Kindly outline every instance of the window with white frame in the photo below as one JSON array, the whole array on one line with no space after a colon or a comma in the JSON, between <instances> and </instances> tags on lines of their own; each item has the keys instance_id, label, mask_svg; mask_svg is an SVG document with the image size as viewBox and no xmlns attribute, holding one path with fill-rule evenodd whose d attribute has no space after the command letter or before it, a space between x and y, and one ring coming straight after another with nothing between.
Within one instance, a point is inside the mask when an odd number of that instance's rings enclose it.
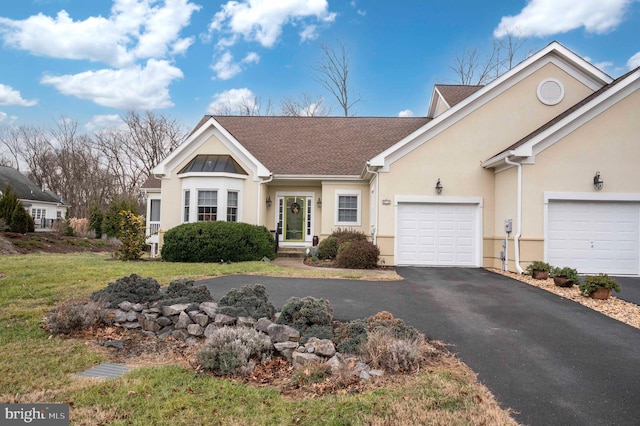
<instances>
[{"instance_id":1,"label":"window with white frame","mask_svg":"<svg viewBox=\"0 0 640 426\"><path fill-rule=\"evenodd\" d=\"M159 222L160 220L160 214L161 200L157 200L153 199L155 200L150 200L150 221L155 222Z\"/></svg>"},{"instance_id":2,"label":"window with white frame","mask_svg":"<svg viewBox=\"0 0 640 426\"><path fill-rule=\"evenodd\" d=\"M361 214L360 201L361 195L360 191L336 191L336 224L341 225L360 225L361 219Z\"/></svg>"},{"instance_id":3,"label":"window with white frame","mask_svg":"<svg viewBox=\"0 0 640 426\"><path fill-rule=\"evenodd\" d=\"M46 217L46 209L36 208L32 208L31 213L31 215L34 220L45 219Z\"/></svg>"},{"instance_id":4,"label":"window with white frame","mask_svg":"<svg viewBox=\"0 0 640 426\"><path fill-rule=\"evenodd\" d=\"M62 220L62 213L61 211L57 211L56 214L56 219L60 220L61 218Z\"/></svg>"},{"instance_id":5,"label":"window with white frame","mask_svg":"<svg viewBox=\"0 0 640 426\"><path fill-rule=\"evenodd\" d=\"M238 218L237 219L238 209L238 192L234 191L227 191L227 222L237 222Z\"/></svg>"},{"instance_id":6,"label":"window with white frame","mask_svg":"<svg viewBox=\"0 0 640 426\"><path fill-rule=\"evenodd\" d=\"M205 190L203 191L198 191L198 221L217 221L217 191L213 190Z\"/></svg>"},{"instance_id":7,"label":"window with white frame","mask_svg":"<svg viewBox=\"0 0 640 426\"><path fill-rule=\"evenodd\" d=\"M185 223L189 222L190 218L190 190L185 190L184 193L183 215L183 222Z\"/></svg>"}]
</instances>

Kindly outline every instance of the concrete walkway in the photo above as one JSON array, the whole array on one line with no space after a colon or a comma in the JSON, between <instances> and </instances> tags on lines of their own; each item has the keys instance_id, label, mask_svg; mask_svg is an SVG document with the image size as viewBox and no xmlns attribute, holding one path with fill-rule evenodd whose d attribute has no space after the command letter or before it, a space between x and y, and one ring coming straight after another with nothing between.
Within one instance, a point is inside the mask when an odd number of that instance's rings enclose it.
<instances>
[{"instance_id":1,"label":"concrete walkway","mask_svg":"<svg viewBox=\"0 0 640 426\"><path fill-rule=\"evenodd\" d=\"M516 410L516 420L523 424L538 425L639 425L640 414L640 331L573 302L520 282L480 269L438 268L417 268L403 267L396 270L405 280L388 282L380 281L281 278L250 276L226 276L203 281L217 300L232 288L258 283L265 285L272 301L279 309L290 296L313 296L330 300L336 319L348 320L370 316L384 309L433 338L452 344L452 350L479 375L479 380L493 392L501 406Z\"/></svg>"}]
</instances>

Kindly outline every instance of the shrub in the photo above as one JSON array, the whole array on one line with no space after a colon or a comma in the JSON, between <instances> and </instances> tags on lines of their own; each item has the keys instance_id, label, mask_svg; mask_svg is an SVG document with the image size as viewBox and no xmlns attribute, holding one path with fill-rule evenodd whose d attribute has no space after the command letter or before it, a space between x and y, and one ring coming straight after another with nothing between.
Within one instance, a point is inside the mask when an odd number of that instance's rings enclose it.
<instances>
[{"instance_id":1,"label":"shrub","mask_svg":"<svg viewBox=\"0 0 640 426\"><path fill-rule=\"evenodd\" d=\"M144 232L145 230L143 217L135 214L131 211L124 210L119 213L120 219L119 227L120 233L119 238L122 244L116 252L116 256L119 260L128 261L137 260L142 256L143 250L146 244Z\"/></svg>"},{"instance_id":2,"label":"shrub","mask_svg":"<svg viewBox=\"0 0 640 426\"><path fill-rule=\"evenodd\" d=\"M273 346L268 336L251 328L243 327L223 327L216 330L204 343L198 353L198 359L202 367L206 370L222 376L233 376L246 374L253 370L255 364L254 360L265 362L270 359Z\"/></svg>"},{"instance_id":3,"label":"shrub","mask_svg":"<svg viewBox=\"0 0 640 426\"><path fill-rule=\"evenodd\" d=\"M417 329L404 323L401 319L397 319L390 313L386 311L382 311L366 319L368 332L371 332L382 329L389 330L390 332L395 338L412 340L419 338L421 334Z\"/></svg>"},{"instance_id":4,"label":"shrub","mask_svg":"<svg viewBox=\"0 0 640 426\"><path fill-rule=\"evenodd\" d=\"M347 242L362 241L367 241L367 236L363 232L350 229L345 229L339 228L332 232L331 236L337 238L338 247L340 247L343 243Z\"/></svg>"},{"instance_id":5,"label":"shrub","mask_svg":"<svg viewBox=\"0 0 640 426\"><path fill-rule=\"evenodd\" d=\"M93 231L95 235L95 238L101 238L102 234L102 225L104 214L101 209L98 202L93 202L90 207L88 213L88 219L89 223L88 225L89 229Z\"/></svg>"},{"instance_id":6,"label":"shrub","mask_svg":"<svg viewBox=\"0 0 640 426\"><path fill-rule=\"evenodd\" d=\"M33 219L24 207L21 201L18 201L14 208L14 210L9 220L9 227L11 232L21 233L24 234L28 232L33 232L35 229L35 224Z\"/></svg>"},{"instance_id":7,"label":"shrub","mask_svg":"<svg viewBox=\"0 0 640 426\"><path fill-rule=\"evenodd\" d=\"M585 277L584 281L580 284L579 288L582 295L588 296L592 293L599 287L603 287L612 290L614 290L619 293L621 290L620 284L612 278L606 274L597 274L599 275L589 276Z\"/></svg>"},{"instance_id":8,"label":"shrub","mask_svg":"<svg viewBox=\"0 0 640 426\"><path fill-rule=\"evenodd\" d=\"M315 246L307 248L305 256L306 258L317 259L315 260L319 259L318 248L318 246Z\"/></svg>"},{"instance_id":9,"label":"shrub","mask_svg":"<svg viewBox=\"0 0 640 426\"><path fill-rule=\"evenodd\" d=\"M330 236L321 241L318 246L318 259L334 259L337 255L338 247L337 238Z\"/></svg>"},{"instance_id":10,"label":"shrub","mask_svg":"<svg viewBox=\"0 0 640 426\"><path fill-rule=\"evenodd\" d=\"M126 301L133 303L139 303L155 301L161 298L159 282L152 278L143 278L134 273L129 276L117 279L114 283L109 283L105 289L94 292L91 296L91 300L107 304L113 308L117 307L121 302Z\"/></svg>"},{"instance_id":11,"label":"shrub","mask_svg":"<svg viewBox=\"0 0 640 426\"><path fill-rule=\"evenodd\" d=\"M166 232L164 238L164 244L161 253L163 260L177 262L210 262L231 261L236 262L261 260L265 257L275 259L274 249L275 245L273 237L269 231L263 226L259 226L242 223L216 221L218 222L200 222L183 224L173 228Z\"/></svg>"},{"instance_id":12,"label":"shrub","mask_svg":"<svg viewBox=\"0 0 640 426\"><path fill-rule=\"evenodd\" d=\"M293 385L297 387L303 387L308 385L320 383L324 381L332 375L332 370L330 366L325 363L316 363L297 370L290 379Z\"/></svg>"},{"instance_id":13,"label":"shrub","mask_svg":"<svg viewBox=\"0 0 640 426\"><path fill-rule=\"evenodd\" d=\"M369 333L367 341L363 345L363 355L367 363L374 368L382 368L394 372L406 372L415 371L418 367L423 357L421 347L423 343L423 337L419 336L414 339L397 338L389 329L379 328Z\"/></svg>"},{"instance_id":14,"label":"shrub","mask_svg":"<svg viewBox=\"0 0 640 426\"><path fill-rule=\"evenodd\" d=\"M205 285L194 287L195 281L183 278L171 281L159 305L171 305L181 303L189 303L200 304L200 303L214 300L206 286Z\"/></svg>"},{"instance_id":15,"label":"shrub","mask_svg":"<svg viewBox=\"0 0 640 426\"><path fill-rule=\"evenodd\" d=\"M136 215L138 214L138 204L135 199L123 197L124 198L117 198L112 201L107 210L103 215L101 222L101 232L109 237L120 237L121 228L120 227L121 220L120 216L120 212L125 211L129 211Z\"/></svg>"},{"instance_id":16,"label":"shrub","mask_svg":"<svg viewBox=\"0 0 640 426\"><path fill-rule=\"evenodd\" d=\"M326 299L320 299L308 296L303 298L291 297L283 306L279 317L276 322L282 324L290 326L298 330L301 334L301 342L304 343L311 337L316 337L322 339L332 338L333 334L332 327L333 313L329 303Z\"/></svg>"},{"instance_id":17,"label":"shrub","mask_svg":"<svg viewBox=\"0 0 640 426\"><path fill-rule=\"evenodd\" d=\"M569 267L562 267L564 268L557 267L553 267L550 272L550 276L555 277L567 277L567 283L571 285L578 284L580 282L577 270Z\"/></svg>"},{"instance_id":18,"label":"shrub","mask_svg":"<svg viewBox=\"0 0 640 426\"><path fill-rule=\"evenodd\" d=\"M358 354L362 351L362 346L366 341L368 336L367 329L367 323L363 320L359 319L347 323L343 323L334 330L335 335L334 340L338 352L349 354Z\"/></svg>"},{"instance_id":19,"label":"shrub","mask_svg":"<svg viewBox=\"0 0 640 426\"><path fill-rule=\"evenodd\" d=\"M549 272L552 268L550 264L542 261L536 260L529 264L526 269L529 275L533 275L533 271L535 270L543 272Z\"/></svg>"},{"instance_id":20,"label":"shrub","mask_svg":"<svg viewBox=\"0 0 640 426\"><path fill-rule=\"evenodd\" d=\"M339 245L336 256L337 259L343 251L352 244L352 241L346 241Z\"/></svg>"},{"instance_id":21,"label":"shrub","mask_svg":"<svg viewBox=\"0 0 640 426\"><path fill-rule=\"evenodd\" d=\"M352 242L342 250L336 259L337 266L342 268L359 269L373 269L377 267L380 252L378 247L370 242L358 240Z\"/></svg>"},{"instance_id":22,"label":"shrub","mask_svg":"<svg viewBox=\"0 0 640 426\"><path fill-rule=\"evenodd\" d=\"M89 229L89 224L88 219L84 218L74 218L69 219L68 224L72 229L74 235L81 237L86 237Z\"/></svg>"},{"instance_id":23,"label":"shrub","mask_svg":"<svg viewBox=\"0 0 640 426\"><path fill-rule=\"evenodd\" d=\"M224 297L219 300L217 312L228 315L237 317L242 316L249 316L258 319L264 317L271 319L275 313L275 307L272 303L268 301L268 295L264 286L259 284L254 285L244 285L240 290L236 289L230 290Z\"/></svg>"},{"instance_id":24,"label":"shrub","mask_svg":"<svg viewBox=\"0 0 640 426\"><path fill-rule=\"evenodd\" d=\"M45 320L44 328L48 330L51 334L69 334L92 327L99 323L100 319L100 306L96 303L72 303L63 305L55 309L46 315Z\"/></svg>"}]
</instances>

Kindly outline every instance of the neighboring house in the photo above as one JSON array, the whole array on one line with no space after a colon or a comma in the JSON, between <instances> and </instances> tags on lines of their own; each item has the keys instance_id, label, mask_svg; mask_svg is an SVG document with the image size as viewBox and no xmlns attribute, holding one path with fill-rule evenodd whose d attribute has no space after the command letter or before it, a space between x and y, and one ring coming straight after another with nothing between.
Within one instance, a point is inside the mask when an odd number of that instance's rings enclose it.
<instances>
[{"instance_id":1,"label":"neighboring house","mask_svg":"<svg viewBox=\"0 0 640 426\"><path fill-rule=\"evenodd\" d=\"M25 176L17 170L13 168L4 166L0 166L0 195L4 192L9 184L12 189L34 220L35 228L36 231L51 231L55 222L66 217L68 207L57 195L50 191L43 191Z\"/></svg>"},{"instance_id":2,"label":"neighboring house","mask_svg":"<svg viewBox=\"0 0 640 426\"><path fill-rule=\"evenodd\" d=\"M555 41L485 87L436 85L426 118L255 117L205 116L185 141L152 170L157 179L147 190L150 195L148 214L159 211L149 223L159 222L157 243L161 245L163 232L181 223L207 220L240 221L263 225L274 231L281 222L280 246L310 246L315 235L322 239L338 228L351 228L365 232L381 250L381 261L388 265L503 267L520 271L532 260L545 260L557 266L573 266L581 272L640 275L640 68L615 80Z\"/></svg>"}]
</instances>

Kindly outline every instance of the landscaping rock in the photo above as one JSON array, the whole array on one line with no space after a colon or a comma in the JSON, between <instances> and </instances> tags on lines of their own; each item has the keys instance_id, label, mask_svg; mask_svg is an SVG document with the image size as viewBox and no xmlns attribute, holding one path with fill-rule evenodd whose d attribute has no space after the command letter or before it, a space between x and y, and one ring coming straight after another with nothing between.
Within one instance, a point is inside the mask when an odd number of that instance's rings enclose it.
<instances>
[{"instance_id":1,"label":"landscaping rock","mask_svg":"<svg viewBox=\"0 0 640 426\"><path fill-rule=\"evenodd\" d=\"M331 369L333 373L337 372L338 371L343 367L344 363L344 359L341 353L336 353L334 356L329 359L326 363Z\"/></svg>"},{"instance_id":2,"label":"landscaping rock","mask_svg":"<svg viewBox=\"0 0 640 426\"><path fill-rule=\"evenodd\" d=\"M256 322L255 318L249 317L238 317L237 320L237 325L242 326L249 327L253 327Z\"/></svg>"},{"instance_id":3,"label":"landscaping rock","mask_svg":"<svg viewBox=\"0 0 640 426\"><path fill-rule=\"evenodd\" d=\"M104 343L103 346L106 348L112 347L118 349L123 349L124 345L123 341L121 340L116 340L114 341L109 341Z\"/></svg>"},{"instance_id":4,"label":"landscaping rock","mask_svg":"<svg viewBox=\"0 0 640 426\"><path fill-rule=\"evenodd\" d=\"M174 323L169 318L164 316L160 316L155 320L161 327L165 327L172 324Z\"/></svg>"},{"instance_id":5,"label":"landscaping rock","mask_svg":"<svg viewBox=\"0 0 640 426\"><path fill-rule=\"evenodd\" d=\"M139 315L138 317L138 321L141 325L142 329L147 331L158 332L161 328L160 324L159 324L153 319L149 319L144 317L144 315Z\"/></svg>"},{"instance_id":6,"label":"landscaping rock","mask_svg":"<svg viewBox=\"0 0 640 426\"><path fill-rule=\"evenodd\" d=\"M211 323L205 328L204 332L204 336L207 338L211 337L219 328L215 323Z\"/></svg>"},{"instance_id":7,"label":"landscaping rock","mask_svg":"<svg viewBox=\"0 0 640 426\"><path fill-rule=\"evenodd\" d=\"M165 339L170 336L171 336L173 331L174 331L174 327L172 326L165 326L157 332L157 337L160 338Z\"/></svg>"},{"instance_id":8,"label":"landscaping rock","mask_svg":"<svg viewBox=\"0 0 640 426\"><path fill-rule=\"evenodd\" d=\"M123 327L129 329L136 329L141 328L141 326L139 322L135 321L136 322L126 322L122 324Z\"/></svg>"},{"instance_id":9,"label":"landscaping rock","mask_svg":"<svg viewBox=\"0 0 640 426\"><path fill-rule=\"evenodd\" d=\"M196 315L198 315L200 311L198 310L191 310L187 312L187 313L192 321L195 323L196 322L195 319Z\"/></svg>"},{"instance_id":10,"label":"landscaping rock","mask_svg":"<svg viewBox=\"0 0 640 426\"><path fill-rule=\"evenodd\" d=\"M114 310L109 310L107 314L107 318L109 318L114 322L119 323L123 323L127 321L127 314L126 312L121 310L122 309L112 309Z\"/></svg>"},{"instance_id":11,"label":"landscaping rock","mask_svg":"<svg viewBox=\"0 0 640 426\"><path fill-rule=\"evenodd\" d=\"M311 353L315 353L316 355L325 357L329 358L335 356L336 352L335 346L331 340L325 339L319 339L315 337L311 337L305 345L307 352Z\"/></svg>"},{"instance_id":12,"label":"landscaping rock","mask_svg":"<svg viewBox=\"0 0 640 426\"><path fill-rule=\"evenodd\" d=\"M216 314L215 317L214 321L216 325L220 327L223 326L227 326L234 325L236 322L236 318L223 314Z\"/></svg>"},{"instance_id":13,"label":"landscaping rock","mask_svg":"<svg viewBox=\"0 0 640 426\"><path fill-rule=\"evenodd\" d=\"M137 312L141 312L146 309L148 309L148 304L144 303L136 303L130 308L133 310Z\"/></svg>"},{"instance_id":14,"label":"landscaping rock","mask_svg":"<svg viewBox=\"0 0 640 426\"><path fill-rule=\"evenodd\" d=\"M295 351L292 354L292 359L293 367L297 369L302 368L308 365L320 363L323 360L315 354L302 353Z\"/></svg>"},{"instance_id":15,"label":"landscaping rock","mask_svg":"<svg viewBox=\"0 0 640 426\"><path fill-rule=\"evenodd\" d=\"M298 342L300 338L300 332L296 329L292 327L286 325L278 324L273 323L267 327L267 333L271 339L272 343L276 343L290 341Z\"/></svg>"},{"instance_id":16,"label":"landscaping rock","mask_svg":"<svg viewBox=\"0 0 640 426\"><path fill-rule=\"evenodd\" d=\"M206 327L210 319L208 315L203 313L199 313L194 316L193 321L203 327Z\"/></svg>"},{"instance_id":17,"label":"landscaping rock","mask_svg":"<svg viewBox=\"0 0 640 426\"><path fill-rule=\"evenodd\" d=\"M186 303L182 304L176 304L168 306L162 306L161 311L164 316L168 316L177 315L179 314L189 307L190 305L189 303Z\"/></svg>"},{"instance_id":18,"label":"landscaping rock","mask_svg":"<svg viewBox=\"0 0 640 426\"><path fill-rule=\"evenodd\" d=\"M122 310L122 311L129 312L131 309L133 305L132 303L127 301L122 301L118 306L118 308Z\"/></svg>"},{"instance_id":19,"label":"landscaping rock","mask_svg":"<svg viewBox=\"0 0 640 426\"><path fill-rule=\"evenodd\" d=\"M172 331L171 336L175 339L180 341L184 341L190 336L188 332L184 329L177 329Z\"/></svg>"},{"instance_id":20,"label":"landscaping rock","mask_svg":"<svg viewBox=\"0 0 640 426\"><path fill-rule=\"evenodd\" d=\"M216 315L218 305L214 302L203 302L199 305L199 309L210 317L210 318L214 319Z\"/></svg>"},{"instance_id":21,"label":"landscaping rock","mask_svg":"<svg viewBox=\"0 0 640 426\"><path fill-rule=\"evenodd\" d=\"M204 334L204 330L205 330L201 325L197 324L191 324L187 326L187 330L190 335L195 336L201 336Z\"/></svg>"},{"instance_id":22,"label":"landscaping rock","mask_svg":"<svg viewBox=\"0 0 640 426\"><path fill-rule=\"evenodd\" d=\"M285 342L274 343L274 349L280 353L284 357L289 361L291 361L294 350L298 347L298 343L289 341Z\"/></svg>"},{"instance_id":23,"label":"landscaping rock","mask_svg":"<svg viewBox=\"0 0 640 426\"><path fill-rule=\"evenodd\" d=\"M138 313L132 310L131 310L127 312L126 313L126 321L128 322L132 322L137 321L138 317Z\"/></svg>"},{"instance_id":24,"label":"landscaping rock","mask_svg":"<svg viewBox=\"0 0 640 426\"><path fill-rule=\"evenodd\" d=\"M267 328L274 323L267 318L266 317L262 317L253 325L254 329L261 332L266 333L267 333Z\"/></svg>"},{"instance_id":25,"label":"landscaping rock","mask_svg":"<svg viewBox=\"0 0 640 426\"><path fill-rule=\"evenodd\" d=\"M189 316L186 312L182 311L181 311L178 317L178 320L175 325L175 329L177 330L182 329L186 329L192 322Z\"/></svg>"}]
</instances>

